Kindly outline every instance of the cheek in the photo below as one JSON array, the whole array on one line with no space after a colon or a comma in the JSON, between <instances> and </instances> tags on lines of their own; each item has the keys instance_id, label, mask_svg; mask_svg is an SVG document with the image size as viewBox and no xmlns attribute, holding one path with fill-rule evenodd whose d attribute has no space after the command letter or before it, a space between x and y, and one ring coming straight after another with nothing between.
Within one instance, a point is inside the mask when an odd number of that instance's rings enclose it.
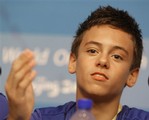
<instances>
[{"instance_id":1,"label":"cheek","mask_svg":"<svg viewBox=\"0 0 149 120\"><path fill-rule=\"evenodd\" d=\"M93 67L95 61L93 60L95 59L90 59L92 58L87 57L84 55L80 55L77 60L76 67L77 65L78 69L87 69L91 67Z\"/></svg>"},{"instance_id":2,"label":"cheek","mask_svg":"<svg viewBox=\"0 0 149 120\"><path fill-rule=\"evenodd\" d=\"M89 65L82 61L78 61L76 64L76 73L77 75L81 75L85 74L87 70ZM86 67L85 68L85 66L86 66Z\"/></svg>"},{"instance_id":3,"label":"cheek","mask_svg":"<svg viewBox=\"0 0 149 120\"><path fill-rule=\"evenodd\" d=\"M90 76L88 76L93 68L93 60L92 62L84 57L85 58L81 57L77 59L76 66L76 74L77 78L79 81L83 81L83 80L88 78Z\"/></svg>"},{"instance_id":4,"label":"cheek","mask_svg":"<svg viewBox=\"0 0 149 120\"><path fill-rule=\"evenodd\" d=\"M112 78L115 84L118 84L122 86L125 86L125 84L129 76L129 72L128 69L119 69L116 71L112 71L113 75L112 73Z\"/></svg>"},{"instance_id":5,"label":"cheek","mask_svg":"<svg viewBox=\"0 0 149 120\"><path fill-rule=\"evenodd\" d=\"M129 74L129 72L127 71L125 71L125 74L123 70L120 70L117 72L112 71L111 74L112 74L111 79L109 86L109 90L112 91L109 93L114 94L116 93L116 95L119 94L121 94L123 90L126 85L126 82L128 78Z\"/></svg>"}]
</instances>

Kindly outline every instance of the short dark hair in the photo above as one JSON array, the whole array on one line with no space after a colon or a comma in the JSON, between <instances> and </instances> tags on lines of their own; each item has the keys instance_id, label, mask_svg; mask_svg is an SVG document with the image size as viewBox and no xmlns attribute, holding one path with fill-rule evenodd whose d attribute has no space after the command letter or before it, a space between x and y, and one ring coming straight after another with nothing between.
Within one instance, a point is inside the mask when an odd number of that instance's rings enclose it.
<instances>
[{"instance_id":1,"label":"short dark hair","mask_svg":"<svg viewBox=\"0 0 149 120\"><path fill-rule=\"evenodd\" d=\"M133 17L129 15L127 11L121 10L117 8L114 8L108 5L109 6L103 6L96 9L95 11L91 12L91 16L90 14L85 21L79 25L77 32L76 30L76 35L74 36L74 40L72 44L71 51L73 53L77 56L76 57L78 56L78 50L80 45L82 41L83 34L92 27L94 26L107 25L113 26L114 28L119 29L123 31L128 33L128 34L132 35L133 39L134 46L134 50L133 61L130 70L134 69L135 68L140 68L142 56L143 48L142 38L142 34L141 29L140 29L138 24Z\"/></svg>"}]
</instances>

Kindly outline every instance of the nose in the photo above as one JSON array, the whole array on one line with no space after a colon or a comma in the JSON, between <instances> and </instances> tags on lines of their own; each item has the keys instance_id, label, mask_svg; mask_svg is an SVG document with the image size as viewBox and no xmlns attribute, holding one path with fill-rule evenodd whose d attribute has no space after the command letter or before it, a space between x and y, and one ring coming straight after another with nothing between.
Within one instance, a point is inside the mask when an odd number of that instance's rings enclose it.
<instances>
[{"instance_id":1,"label":"nose","mask_svg":"<svg viewBox=\"0 0 149 120\"><path fill-rule=\"evenodd\" d=\"M110 66L108 55L104 54L100 54L97 59L96 66L108 69Z\"/></svg>"}]
</instances>

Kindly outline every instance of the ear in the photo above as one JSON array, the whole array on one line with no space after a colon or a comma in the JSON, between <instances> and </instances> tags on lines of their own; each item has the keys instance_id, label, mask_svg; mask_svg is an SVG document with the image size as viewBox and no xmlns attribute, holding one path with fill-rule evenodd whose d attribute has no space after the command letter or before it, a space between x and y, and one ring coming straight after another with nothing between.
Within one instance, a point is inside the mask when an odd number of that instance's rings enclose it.
<instances>
[{"instance_id":1,"label":"ear","mask_svg":"<svg viewBox=\"0 0 149 120\"><path fill-rule=\"evenodd\" d=\"M68 69L69 73L73 74L74 73L76 72L76 56L72 53L71 52L69 59Z\"/></svg>"},{"instance_id":2,"label":"ear","mask_svg":"<svg viewBox=\"0 0 149 120\"><path fill-rule=\"evenodd\" d=\"M139 72L139 68L137 68L131 71L129 76L126 82L126 86L131 87L133 87L135 84L137 80Z\"/></svg>"}]
</instances>

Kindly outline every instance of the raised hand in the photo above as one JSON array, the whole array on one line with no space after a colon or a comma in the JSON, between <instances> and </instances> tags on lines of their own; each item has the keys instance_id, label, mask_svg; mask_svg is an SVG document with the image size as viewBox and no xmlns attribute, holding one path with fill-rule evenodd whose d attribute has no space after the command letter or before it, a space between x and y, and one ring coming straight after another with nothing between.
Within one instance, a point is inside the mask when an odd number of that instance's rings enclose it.
<instances>
[{"instance_id":1,"label":"raised hand","mask_svg":"<svg viewBox=\"0 0 149 120\"><path fill-rule=\"evenodd\" d=\"M9 107L9 111L8 120L29 120L34 106L34 94L32 84L32 82L36 75L36 71L32 69L35 65L35 60L33 52L28 49L27 48L17 59L16 58L12 64L12 66L6 82L5 88L8 99Z\"/></svg>"}]
</instances>

